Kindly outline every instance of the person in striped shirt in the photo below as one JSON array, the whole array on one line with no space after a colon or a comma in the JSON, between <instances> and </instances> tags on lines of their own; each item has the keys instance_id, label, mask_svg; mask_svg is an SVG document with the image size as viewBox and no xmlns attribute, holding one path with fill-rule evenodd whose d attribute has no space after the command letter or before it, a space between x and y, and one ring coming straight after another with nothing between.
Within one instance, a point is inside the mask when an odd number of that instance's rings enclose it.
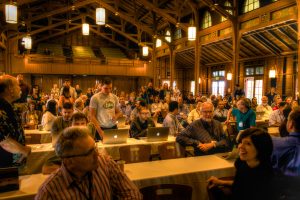
<instances>
[{"instance_id":1,"label":"person in striped shirt","mask_svg":"<svg viewBox=\"0 0 300 200\"><path fill-rule=\"evenodd\" d=\"M141 200L142 196L137 188L129 179L124 172L120 170L117 164L107 155L99 154L93 138L89 134L89 130L84 127L69 127L63 131L58 140L55 147L56 154L62 159L62 165L56 172L49 176L47 180L42 184L34 200L48 200L71 199L92 200L96 199L107 200L115 199L137 200Z\"/></svg>"}]
</instances>

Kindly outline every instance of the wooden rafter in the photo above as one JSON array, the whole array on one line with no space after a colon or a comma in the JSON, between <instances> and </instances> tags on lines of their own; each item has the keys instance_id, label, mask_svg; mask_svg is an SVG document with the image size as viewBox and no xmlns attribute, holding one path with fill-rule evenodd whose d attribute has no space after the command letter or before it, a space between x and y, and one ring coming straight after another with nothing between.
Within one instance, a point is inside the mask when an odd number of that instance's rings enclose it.
<instances>
[{"instance_id":1,"label":"wooden rafter","mask_svg":"<svg viewBox=\"0 0 300 200\"><path fill-rule=\"evenodd\" d=\"M86 1L82 1L75 3L71 6L66 6L59 9L53 10L49 12L43 13L45 14L38 15L34 17L33 17L26 21L27 23L28 24L29 24L35 21L42 19L47 18L51 16L66 12L72 10L72 6L75 6L77 8L83 7L84 6L95 2L95 0L84 0Z\"/></svg>"},{"instance_id":2,"label":"wooden rafter","mask_svg":"<svg viewBox=\"0 0 300 200\"><path fill-rule=\"evenodd\" d=\"M147 9L152 10L169 21L171 23L175 25L176 25L178 21L174 18L168 14L167 15L168 11L165 10L167 9L162 9L156 6L148 1L144 0L139 0L139 2L141 2ZM186 31L187 31L188 27L184 24L180 23L179 26L181 28Z\"/></svg>"},{"instance_id":3,"label":"wooden rafter","mask_svg":"<svg viewBox=\"0 0 300 200\"><path fill-rule=\"evenodd\" d=\"M98 31L93 28L90 28L90 31L95 33L96 35L101 37L109 41L122 48L128 51L130 50L125 46L118 42L110 38L104 34Z\"/></svg>"},{"instance_id":4,"label":"wooden rafter","mask_svg":"<svg viewBox=\"0 0 300 200\"><path fill-rule=\"evenodd\" d=\"M242 39L240 40L246 43L247 43L248 46L250 46L252 51L260 52L258 53L261 55L265 55L265 52L264 52L258 48L252 43L247 40L246 37L242 37L244 38L240 38ZM242 42L241 43L242 45Z\"/></svg>"},{"instance_id":5,"label":"wooden rafter","mask_svg":"<svg viewBox=\"0 0 300 200\"><path fill-rule=\"evenodd\" d=\"M268 30L267 33L268 33L273 36L273 37L277 39L278 42L279 40L279 44L280 43L286 47L290 50L294 50L293 47L292 47L284 40L277 35L274 31L270 30Z\"/></svg>"},{"instance_id":6,"label":"wooden rafter","mask_svg":"<svg viewBox=\"0 0 300 200\"><path fill-rule=\"evenodd\" d=\"M133 17L127 16L129 15L122 12L119 10L117 11L115 8L108 4L102 1L101 0L101 6L102 6L106 9L112 12L113 13L119 12L119 16L126 21L136 26L138 28L136 29L141 29L151 35L153 34L153 30L150 27L143 24L138 21ZM98 1L97 1L99 4L100 6L100 2Z\"/></svg>"},{"instance_id":7,"label":"wooden rafter","mask_svg":"<svg viewBox=\"0 0 300 200\"><path fill-rule=\"evenodd\" d=\"M80 25L76 25L78 26L75 26L66 30L53 34L47 36L39 39L35 40L36 43L38 43L42 41L47 40L54 37L70 32L81 28L82 26Z\"/></svg>"}]
</instances>

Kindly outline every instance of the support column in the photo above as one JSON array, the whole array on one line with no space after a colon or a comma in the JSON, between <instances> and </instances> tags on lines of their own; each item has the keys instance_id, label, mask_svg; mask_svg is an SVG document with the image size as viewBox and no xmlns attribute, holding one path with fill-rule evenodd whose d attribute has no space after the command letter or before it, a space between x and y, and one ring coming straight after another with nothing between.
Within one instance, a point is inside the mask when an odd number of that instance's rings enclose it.
<instances>
[{"instance_id":1,"label":"support column","mask_svg":"<svg viewBox=\"0 0 300 200\"><path fill-rule=\"evenodd\" d=\"M156 74L156 62L157 64L156 55L156 47L154 43L153 47L152 54L151 64L153 77L152 76L153 80L153 82L152 80L154 86L156 85L157 77L158 74Z\"/></svg>"},{"instance_id":2,"label":"support column","mask_svg":"<svg viewBox=\"0 0 300 200\"><path fill-rule=\"evenodd\" d=\"M194 72L195 88L195 95L199 94L200 92L200 85L199 81L200 73L200 66L201 50L201 46L199 42L199 39L198 36L195 42L195 59Z\"/></svg>"},{"instance_id":3,"label":"support column","mask_svg":"<svg viewBox=\"0 0 300 200\"><path fill-rule=\"evenodd\" d=\"M175 54L174 47L173 49L170 45L169 49L170 47L170 86L173 87L173 82L175 78Z\"/></svg>"},{"instance_id":4,"label":"support column","mask_svg":"<svg viewBox=\"0 0 300 200\"><path fill-rule=\"evenodd\" d=\"M232 33L233 49L233 53L232 66L228 68L230 68L233 75L232 78L231 87L230 87L232 92L233 92L234 86L237 83L239 83L239 58L240 44L241 36L239 33L239 24L237 16L238 16L238 9L234 9L234 16L232 22L231 20L232 28ZM234 8L237 8L238 6L237 0L235 0L234 3Z\"/></svg>"},{"instance_id":5,"label":"support column","mask_svg":"<svg viewBox=\"0 0 300 200\"><path fill-rule=\"evenodd\" d=\"M297 59L297 66L298 64L297 69L298 69L297 74L297 84L296 89L297 87L297 93L300 89L300 72L299 68L300 52L300 29L299 31L300 24L300 11L299 13L300 5L300 0L297 0L297 5L298 15L297 19L298 23L298 32L297 36L298 40L298 44Z\"/></svg>"}]
</instances>

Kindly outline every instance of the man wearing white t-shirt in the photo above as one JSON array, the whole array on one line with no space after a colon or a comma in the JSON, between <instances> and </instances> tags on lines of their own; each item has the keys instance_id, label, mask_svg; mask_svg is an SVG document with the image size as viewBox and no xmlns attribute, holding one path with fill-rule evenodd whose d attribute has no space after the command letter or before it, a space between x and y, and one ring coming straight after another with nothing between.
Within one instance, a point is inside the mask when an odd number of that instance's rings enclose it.
<instances>
[{"instance_id":1,"label":"man wearing white t-shirt","mask_svg":"<svg viewBox=\"0 0 300 200\"><path fill-rule=\"evenodd\" d=\"M95 124L96 129L100 136L103 138L103 130L110 129L117 129L117 125L116 121L122 114L118 106L119 104L118 97L115 95L111 93L112 89L112 83L111 79L107 78L105 78L101 87L101 91L98 93L92 96L90 103L90 118L91 122Z\"/></svg>"}]
</instances>

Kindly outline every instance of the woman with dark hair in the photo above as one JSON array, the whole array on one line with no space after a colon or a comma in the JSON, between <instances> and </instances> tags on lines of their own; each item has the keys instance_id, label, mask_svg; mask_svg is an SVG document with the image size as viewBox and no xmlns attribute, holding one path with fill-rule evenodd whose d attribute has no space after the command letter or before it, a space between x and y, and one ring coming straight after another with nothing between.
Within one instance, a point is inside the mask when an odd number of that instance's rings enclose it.
<instances>
[{"instance_id":1,"label":"woman with dark hair","mask_svg":"<svg viewBox=\"0 0 300 200\"><path fill-rule=\"evenodd\" d=\"M73 104L74 103L74 99L73 98L71 95L70 91L70 87L68 86L64 86L63 89L62 94L60 96L58 104L58 108L61 109L62 109L63 104L67 102L69 102Z\"/></svg>"},{"instance_id":2,"label":"woman with dark hair","mask_svg":"<svg viewBox=\"0 0 300 200\"><path fill-rule=\"evenodd\" d=\"M42 117L42 121L41 123L43 127L43 129L47 131L51 130L51 127L54 120L56 119L57 115L57 104L56 100L49 100L46 107L47 107L47 109L45 113L44 113Z\"/></svg>"},{"instance_id":3,"label":"woman with dark hair","mask_svg":"<svg viewBox=\"0 0 300 200\"><path fill-rule=\"evenodd\" d=\"M237 138L238 142L239 158L235 162L236 173L234 179L235 180L222 180L217 178L213 176L208 179L209 188L213 189L212 188L220 186L232 186L232 192L231 196L226 198L229 199L246 200L275 199L271 196L275 195L275 192L271 190L273 183L273 179L274 175L271 163L271 156L273 149L272 139L271 139L270 135L261 129L255 128L249 128L240 133L239 139ZM224 195L223 197L216 199L224 199Z\"/></svg>"}]
</instances>

